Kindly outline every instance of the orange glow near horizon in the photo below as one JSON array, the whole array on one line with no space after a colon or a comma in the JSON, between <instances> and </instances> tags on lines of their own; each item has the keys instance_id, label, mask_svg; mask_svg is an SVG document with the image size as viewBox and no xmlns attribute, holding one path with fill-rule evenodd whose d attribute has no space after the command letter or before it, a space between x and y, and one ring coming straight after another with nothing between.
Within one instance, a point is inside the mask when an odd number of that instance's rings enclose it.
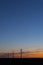
<instances>
[{"instance_id":1,"label":"orange glow near horizon","mask_svg":"<svg viewBox=\"0 0 43 65\"><path fill-rule=\"evenodd\" d=\"M33 51L29 51L29 53L23 54L22 53L22 58L43 58L43 52L41 51L36 51L38 52ZM21 54L14 54L14 58L21 58ZM25 50L24 52L26 52ZM18 53L18 52L17 51L17 53Z\"/></svg>"},{"instance_id":2,"label":"orange glow near horizon","mask_svg":"<svg viewBox=\"0 0 43 65\"><path fill-rule=\"evenodd\" d=\"M36 53L28 54L22 54L22 58L43 58L43 52L38 52L40 53ZM20 55L19 54L14 57L16 58L20 58Z\"/></svg>"}]
</instances>

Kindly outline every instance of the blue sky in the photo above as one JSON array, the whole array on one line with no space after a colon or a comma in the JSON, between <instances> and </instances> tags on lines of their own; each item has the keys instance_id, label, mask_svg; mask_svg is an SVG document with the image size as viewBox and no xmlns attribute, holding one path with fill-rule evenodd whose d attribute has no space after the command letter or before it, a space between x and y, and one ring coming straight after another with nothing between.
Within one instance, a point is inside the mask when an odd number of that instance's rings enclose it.
<instances>
[{"instance_id":1,"label":"blue sky","mask_svg":"<svg viewBox=\"0 0 43 65\"><path fill-rule=\"evenodd\" d=\"M43 48L43 0L0 0L0 47L1 51L3 49L18 49L22 48L26 49L33 48L40 48L38 47Z\"/></svg>"}]
</instances>

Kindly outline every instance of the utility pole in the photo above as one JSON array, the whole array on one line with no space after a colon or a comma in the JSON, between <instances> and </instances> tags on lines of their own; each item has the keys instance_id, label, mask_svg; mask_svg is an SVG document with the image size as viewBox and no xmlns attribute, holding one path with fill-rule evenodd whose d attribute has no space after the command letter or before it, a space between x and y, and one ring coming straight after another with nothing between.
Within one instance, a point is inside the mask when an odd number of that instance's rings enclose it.
<instances>
[{"instance_id":1,"label":"utility pole","mask_svg":"<svg viewBox=\"0 0 43 65\"><path fill-rule=\"evenodd\" d=\"M14 52L13 50L12 57L13 59L14 57Z\"/></svg>"},{"instance_id":2,"label":"utility pole","mask_svg":"<svg viewBox=\"0 0 43 65\"><path fill-rule=\"evenodd\" d=\"M9 57L9 52L8 54L8 59Z\"/></svg>"},{"instance_id":3,"label":"utility pole","mask_svg":"<svg viewBox=\"0 0 43 65\"><path fill-rule=\"evenodd\" d=\"M20 56L21 54L20 58L22 58L22 49L20 49Z\"/></svg>"}]
</instances>

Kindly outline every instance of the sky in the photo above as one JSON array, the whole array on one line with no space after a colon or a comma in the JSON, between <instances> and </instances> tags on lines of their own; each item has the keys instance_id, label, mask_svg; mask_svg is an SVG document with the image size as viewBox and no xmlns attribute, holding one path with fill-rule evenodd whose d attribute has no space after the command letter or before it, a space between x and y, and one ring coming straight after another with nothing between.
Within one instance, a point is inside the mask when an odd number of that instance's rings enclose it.
<instances>
[{"instance_id":1,"label":"sky","mask_svg":"<svg viewBox=\"0 0 43 65\"><path fill-rule=\"evenodd\" d=\"M20 48L25 49L29 49L27 50L32 49L30 50L34 49L43 48L43 0L0 0L0 50L10 49L8 50L17 49L22 49Z\"/></svg>"}]
</instances>

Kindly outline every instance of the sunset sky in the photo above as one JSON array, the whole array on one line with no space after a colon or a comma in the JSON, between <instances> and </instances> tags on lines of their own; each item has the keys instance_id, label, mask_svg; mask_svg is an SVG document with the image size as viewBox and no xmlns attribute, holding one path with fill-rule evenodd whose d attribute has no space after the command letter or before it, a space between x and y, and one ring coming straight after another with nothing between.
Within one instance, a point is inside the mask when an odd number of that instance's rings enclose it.
<instances>
[{"instance_id":1,"label":"sunset sky","mask_svg":"<svg viewBox=\"0 0 43 65\"><path fill-rule=\"evenodd\" d=\"M23 49L29 50L33 50L42 48L43 50L43 0L0 0L0 50L8 50L6 49L10 50L14 49L12 50L17 50L22 48Z\"/></svg>"}]
</instances>

